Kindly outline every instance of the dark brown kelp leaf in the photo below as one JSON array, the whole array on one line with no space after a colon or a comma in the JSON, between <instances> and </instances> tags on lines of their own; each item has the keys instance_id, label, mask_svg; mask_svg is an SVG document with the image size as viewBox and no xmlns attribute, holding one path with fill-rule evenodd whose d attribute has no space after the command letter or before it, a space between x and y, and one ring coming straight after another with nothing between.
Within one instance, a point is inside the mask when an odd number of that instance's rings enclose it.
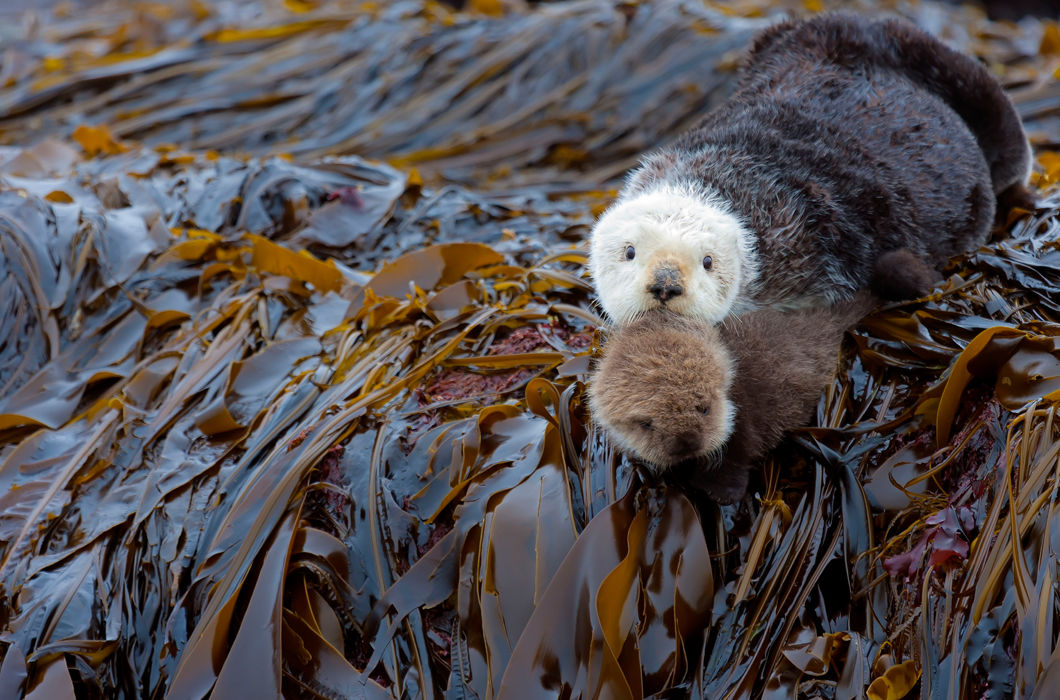
<instances>
[{"instance_id":1,"label":"dark brown kelp leaf","mask_svg":"<svg viewBox=\"0 0 1060 700\"><path fill-rule=\"evenodd\" d=\"M285 671L285 693L297 697L322 698L338 697L371 700L391 697L390 693L370 679L366 678L348 663L341 652L321 637L319 631L310 627L307 617L284 609L284 650L288 652L284 660L292 667L293 671Z\"/></svg>"},{"instance_id":2,"label":"dark brown kelp leaf","mask_svg":"<svg viewBox=\"0 0 1060 700\"><path fill-rule=\"evenodd\" d=\"M30 684L24 697L28 700L68 700L72 700L76 697L74 687L63 656L59 656L43 667L37 682Z\"/></svg>"},{"instance_id":3,"label":"dark brown kelp leaf","mask_svg":"<svg viewBox=\"0 0 1060 700\"><path fill-rule=\"evenodd\" d=\"M231 611L204 620L193 634L195 642L189 645L182 656L168 692L170 696L183 698L206 697L212 691L223 697L247 694L259 697L279 697L280 691L282 660L280 653L282 586L296 515L292 513L278 528L261 565L257 580L253 585L242 621L233 620ZM235 636L228 639L234 629Z\"/></svg>"},{"instance_id":4,"label":"dark brown kelp leaf","mask_svg":"<svg viewBox=\"0 0 1060 700\"><path fill-rule=\"evenodd\" d=\"M13 643L7 645L4 655L4 660L0 668L0 692L6 697L20 697L23 693L24 687L28 677L25 657L18 645Z\"/></svg>"},{"instance_id":5,"label":"dark brown kelp leaf","mask_svg":"<svg viewBox=\"0 0 1060 700\"><path fill-rule=\"evenodd\" d=\"M618 697L640 697L679 683L690 670L690 661L698 658L704 624L709 620L712 592L709 556L690 503L674 491L655 493L631 489L624 498L595 517L581 534L554 577L519 640L500 687L499 697L551 696L555 694L586 695L602 692ZM650 500L637 508L638 497Z\"/></svg>"}]
</instances>

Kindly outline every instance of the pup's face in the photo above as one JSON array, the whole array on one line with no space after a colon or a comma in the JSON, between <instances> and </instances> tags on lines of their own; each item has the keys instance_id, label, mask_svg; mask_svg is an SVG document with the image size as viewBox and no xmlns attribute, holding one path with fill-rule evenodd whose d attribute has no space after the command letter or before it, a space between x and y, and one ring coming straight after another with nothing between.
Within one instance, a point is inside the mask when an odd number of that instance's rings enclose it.
<instances>
[{"instance_id":1,"label":"pup's face","mask_svg":"<svg viewBox=\"0 0 1060 700\"><path fill-rule=\"evenodd\" d=\"M735 217L704 199L685 192L666 188L652 190L621 200L601 217L591 234L590 269L603 309L616 324L624 325L646 312L659 308L712 323L720 322L729 312L748 270L750 235Z\"/></svg>"},{"instance_id":2,"label":"pup's face","mask_svg":"<svg viewBox=\"0 0 1060 700\"><path fill-rule=\"evenodd\" d=\"M731 434L734 409L728 397L733 371L732 361L716 330L708 324L662 312L653 312L614 332L605 346L602 359L590 383L590 403L593 419L602 425L619 446L662 471L682 461L704 458L719 450Z\"/></svg>"}]
</instances>

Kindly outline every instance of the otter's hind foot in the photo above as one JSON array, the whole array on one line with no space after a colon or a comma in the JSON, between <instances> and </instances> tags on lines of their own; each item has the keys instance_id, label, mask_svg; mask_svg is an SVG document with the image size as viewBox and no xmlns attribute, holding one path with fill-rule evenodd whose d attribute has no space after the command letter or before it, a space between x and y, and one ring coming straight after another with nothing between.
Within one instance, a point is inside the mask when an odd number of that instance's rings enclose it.
<instances>
[{"instance_id":1,"label":"otter's hind foot","mask_svg":"<svg viewBox=\"0 0 1060 700\"><path fill-rule=\"evenodd\" d=\"M882 254L875 263L871 281L871 288L874 293L884 299L893 301L921 297L929 293L941 277L938 272L908 248L899 248Z\"/></svg>"}]
</instances>

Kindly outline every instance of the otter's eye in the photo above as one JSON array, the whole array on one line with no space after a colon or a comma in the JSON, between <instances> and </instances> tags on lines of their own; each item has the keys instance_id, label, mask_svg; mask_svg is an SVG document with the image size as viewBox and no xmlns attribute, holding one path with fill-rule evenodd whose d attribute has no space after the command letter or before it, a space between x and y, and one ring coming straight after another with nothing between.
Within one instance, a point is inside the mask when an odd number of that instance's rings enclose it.
<instances>
[{"instance_id":1,"label":"otter's eye","mask_svg":"<svg viewBox=\"0 0 1060 700\"><path fill-rule=\"evenodd\" d=\"M697 408L699 412L705 416L709 415L710 413L710 408L709 404L704 406L698 406Z\"/></svg>"},{"instance_id":2,"label":"otter's eye","mask_svg":"<svg viewBox=\"0 0 1060 700\"><path fill-rule=\"evenodd\" d=\"M702 264L705 271L710 271L713 266L712 256L708 255L703 258Z\"/></svg>"},{"instance_id":3,"label":"otter's eye","mask_svg":"<svg viewBox=\"0 0 1060 700\"><path fill-rule=\"evenodd\" d=\"M638 425L645 430L652 430L652 420L648 419L638 421Z\"/></svg>"},{"instance_id":4,"label":"otter's eye","mask_svg":"<svg viewBox=\"0 0 1060 700\"><path fill-rule=\"evenodd\" d=\"M635 259L635 251L634 246L630 245L625 248L625 258L627 261Z\"/></svg>"}]
</instances>

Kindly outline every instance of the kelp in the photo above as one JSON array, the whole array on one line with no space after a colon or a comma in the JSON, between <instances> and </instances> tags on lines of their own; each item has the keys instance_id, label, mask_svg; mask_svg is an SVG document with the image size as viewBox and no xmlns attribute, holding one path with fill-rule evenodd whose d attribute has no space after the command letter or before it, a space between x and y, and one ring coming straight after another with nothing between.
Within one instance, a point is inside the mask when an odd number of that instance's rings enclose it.
<instances>
[{"instance_id":1,"label":"kelp","mask_svg":"<svg viewBox=\"0 0 1060 700\"><path fill-rule=\"evenodd\" d=\"M0 418L0 697L652 697L1047 697L1060 673L1056 587L1060 371L1060 203L1057 155L1039 154L1037 211L1014 211L989 245L951 262L945 281L928 297L879 308L850 333L814 419L765 461L744 503L720 507L648 480L594 426L584 398L592 359L607 334L595 310L581 243L635 153L665 140L725 92L732 48L743 44L764 6L581 1L489 18L429 3L361 4L286 2L249 17L243 4L119 7L56 18L5 48L0 197ZM1039 147L1056 143L1051 23L991 24L972 12L927 5L905 10L983 56L1010 84Z\"/></svg>"},{"instance_id":2,"label":"kelp","mask_svg":"<svg viewBox=\"0 0 1060 700\"><path fill-rule=\"evenodd\" d=\"M542 5L538 10L497 18L458 13L438 2L291 1L265 0L257 2L94 4L90 12L71 10L38 26L31 22L8 43L0 79L0 143L26 145L49 135L67 135L76 126L106 124L116 137L154 145L179 144L182 148L260 154L287 153L304 158L343 154L385 159L402 168L416 167L428 178L481 186L496 182L602 182L622 175L643 151L671 139L727 94L737 53L765 23L762 14L824 7L818 0L673 1L619 4L588 0ZM986 59L1011 89L1033 137L1058 146L1060 100L1049 86L1060 46L1046 23L988 23L980 13L900 2L863 0L835 6L865 11L900 10L957 45Z\"/></svg>"}]
</instances>

